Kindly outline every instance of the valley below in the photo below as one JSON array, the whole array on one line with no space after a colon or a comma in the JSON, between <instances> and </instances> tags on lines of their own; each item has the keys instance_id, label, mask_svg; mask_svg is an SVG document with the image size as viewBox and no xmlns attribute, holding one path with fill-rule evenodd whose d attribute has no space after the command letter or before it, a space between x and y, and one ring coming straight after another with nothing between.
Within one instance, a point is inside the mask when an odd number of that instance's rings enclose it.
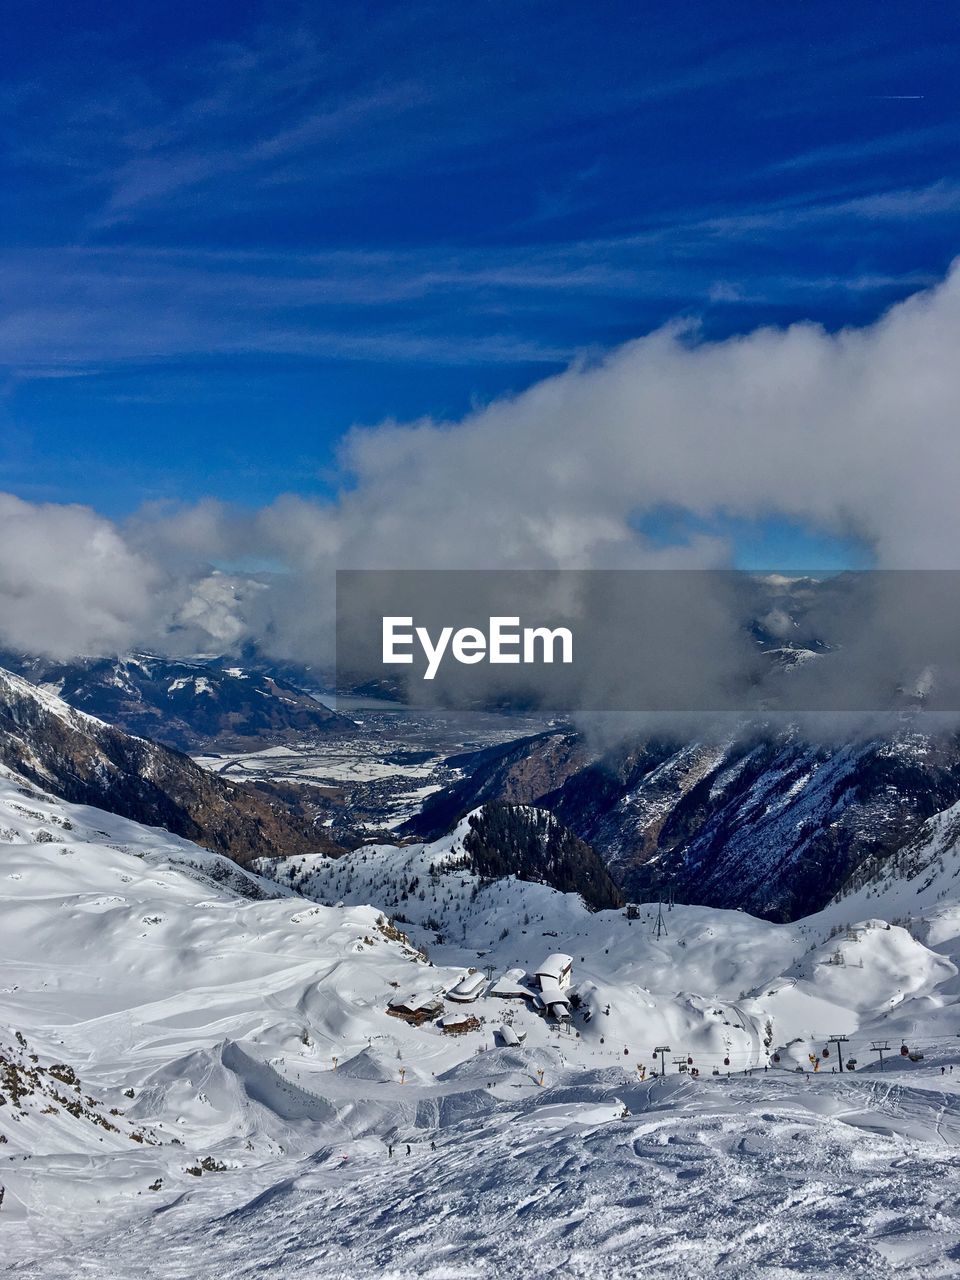
<instances>
[{"instance_id":1,"label":"valley below","mask_svg":"<svg viewBox=\"0 0 960 1280\"><path fill-rule=\"evenodd\" d=\"M348 722L337 734L317 739L304 734L288 743L237 753L195 754L196 763L225 779L300 784L315 789L331 811L326 820L333 833L364 837L377 830L394 828L417 815L427 797L457 782L466 772L455 763L457 759L543 731L551 723L545 718L421 709L360 698L335 698L339 714Z\"/></svg>"}]
</instances>

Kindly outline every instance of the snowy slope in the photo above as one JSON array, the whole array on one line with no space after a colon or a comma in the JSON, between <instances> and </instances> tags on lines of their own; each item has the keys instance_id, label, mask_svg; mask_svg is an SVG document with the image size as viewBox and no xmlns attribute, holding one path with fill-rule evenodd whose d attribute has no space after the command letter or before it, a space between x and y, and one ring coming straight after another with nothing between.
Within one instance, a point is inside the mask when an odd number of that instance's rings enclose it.
<instances>
[{"instance_id":1,"label":"snowy slope","mask_svg":"<svg viewBox=\"0 0 960 1280\"><path fill-rule=\"evenodd\" d=\"M329 1071L332 1054L355 1055L385 1033L395 1055L397 1034L409 1031L382 1012L391 982L412 981L426 965L409 946L384 934L375 909L330 910L307 903L195 845L103 812L64 803L6 776L0 779L0 1054L18 1069L65 1064L81 1079L84 1090L157 1136L159 1144L129 1153L130 1139L106 1135L98 1123L41 1111L51 1103L48 1091L25 1101L26 1113L9 1103L0 1108L0 1180L6 1188L0 1226L20 1220L42 1237L50 1216L79 1229L89 1207L89 1195L71 1191L78 1159L91 1168L97 1199L121 1210L158 1178L177 1195L195 1179L183 1170L207 1156L244 1165L315 1141L324 1125L353 1132L330 1105L298 1091L270 1065L281 1058ZM291 1128L291 1116L309 1121Z\"/></svg>"},{"instance_id":2,"label":"snowy slope","mask_svg":"<svg viewBox=\"0 0 960 1280\"><path fill-rule=\"evenodd\" d=\"M877 919L875 909L852 915L848 906L782 926L741 913L686 905L663 911L667 935L656 937L656 905L642 907L636 921L621 911L589 912L576 895L562 894L546 886L509 879L487 882L461 868L468 818L449 836L425 845L368 846L336 860L322 857L257 864L263 871L306 896L324 902L380 902L437 963L463 962L465 954L479 967L490 965L497 974L519 966L531 974L547 952L560 948L573 956L575 980L584 1011L573 1019L580 1034L574 1045L582 1060L644 1059L655 1044L670 1043L675 1053L693 1057L701 1071L763 1067L779 1049L782 1066L804 1064L832 1033L857 1031L862 1045L875 1025L887 1036L911 1033L917 1020L930 1020L939 1034L952 1024L957 967L943 948L925 945L906 928ZM500 1001L489 999L477 1005L494 1016ZM945 1011L933 1017L933 1003Z\"/></svg>"},{"instance_id":3,"label":"snowy slope","mask_svg":"<svg viewBox=\"0 0 960 1280\"><path fill-rule=\"evenodd\" d=\"M703 907L675 907L656 937L655 910L589 912L579 898L532 882L482 880L464 868L466 824L432 844L368 846L338 860L320 856L258 864L259 876L164 832L56 799L8 774L0 778L0 1145L0 1251L15 1276L211 1276L225 1274L469 1277L675 1275L792 1275L918 1266L929 1276L953 1275L959 1242L960 937L934 924L953 908L941 897L911 930L881 921L874 900L849 930L847 903L788 926ZM446 1035L433 1016L417 1027L387 1014L389 1000L444 995L471 966L533 986L538 962L556 950L571 954L577 1007L568 1028L488 992L461 1010L480 1024L461 1035ZM857 1073L795 1073L835 1033L847 1033ZM876 1036L924 1049L922 1061L888 1058L882 1077L868 1048ZM658 1044L669 1045L666 1078L652 1077ZM508 1021L523 1043L506 1049L498 1030ZM692 1057L698 1078L672 1064ZM409 942L384 917L395 915Z\"/></svg>"},{"instance_id":4,"label":"snowy slope","mask_svg":"<svg viewBox=\"0 0 960 1280\"><path fill-rule=\"evenodd\" d=\"M78 1274L104 1280L139 1276L146 1258L152 1275L172 1280L203 1280L222 1275L453 1280L602 1280L653 1275L697 1279L705 1275L775 1280L806 1276L954 1277L960 1238L955 1141L960 1100L954 1090L922 1090L870 1079L797 1083L790 1078L638 1085L613 1068L605 1073L562 1078L535 1098L503 1103L494 1113L459 1120L436 1131L435 1149L423 1140L389 1158L371 1141L325 1150L243 1190L218 1182L205 1202L189 1197L132 1230L110 1233L93 1248L65 1253L13 1274L70 1280Z\"/></svg>"}]
</instances>

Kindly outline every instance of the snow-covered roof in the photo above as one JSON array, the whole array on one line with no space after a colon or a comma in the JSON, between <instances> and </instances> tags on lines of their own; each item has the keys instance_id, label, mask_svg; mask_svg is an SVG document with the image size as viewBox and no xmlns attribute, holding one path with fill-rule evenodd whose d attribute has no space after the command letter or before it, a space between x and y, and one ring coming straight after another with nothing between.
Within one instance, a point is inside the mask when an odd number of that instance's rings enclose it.
<instances>
[{"instance_id":1,"label":"snow-covered roof","mask_svg":"<svg viewBox=\"0 0 960 1280\"><path fill-rule=\"evenodd\" d=\"M389 1007L397 1009L402 1008L407 1009L413 1012L432 1007L440 1002L436 994L430 991L421 991L392 997L389 1002Z\"/></svg>"},{"instance_id":2,"label":"snow-covered roof","mask_svg":"<svg viewBox=\"0 0 960 1280\"><path fill-rule=\"evenodd\" d=\"M477 995L487 980L482 972L477 971L462 978L447 993L450 998L469 997Z\"/></svg>"},{"instance_id":3,"label":"snow-covered roof","mask_svg":"<svg viewBox=\"0 0 960 1280\"><path fill-rule=\"evenodd\" d=\"M544 1005L549 1006L553 1004L562 1004L569 1008L570 1001L568 995L555 979L545 976L541 981L540 998Z\"/></svg>"},{"instance_id":4,"label":"snow-covered roof","mask_svg":"<svg viewBox=\"0 0 960 1280\"><path fill-rule=\"evenodd\" d=\"M526 976L525 971L519 968L507 971L496 981L490 989L489 995L501 997L527 998L533 994L523 981Z\"/></svg>"},{"instance_id":5,"label":"snow-covered roof","mask_svg":"<svg viewBox=\"0 0 960 1280\"><path fill-rule=\"evenodd\" d=\"M520 1044L520 1040L515 1030L510 1026L505 1024L498 1028L499 1034L504 1045L511 1046L515 1046Z\"/></svg>"},{"instance_id":6,"label":"snow-covered roof","mask_svg":"<svg viewBox=\"0 0 960 1280\"><path fill-rule=\"evenodd\" d=\"M559 980L566 971L572 967L572 957L562 953L555 953L546 957L536 971L536 977L552 977Z\"/></svg>"}]
</instances>

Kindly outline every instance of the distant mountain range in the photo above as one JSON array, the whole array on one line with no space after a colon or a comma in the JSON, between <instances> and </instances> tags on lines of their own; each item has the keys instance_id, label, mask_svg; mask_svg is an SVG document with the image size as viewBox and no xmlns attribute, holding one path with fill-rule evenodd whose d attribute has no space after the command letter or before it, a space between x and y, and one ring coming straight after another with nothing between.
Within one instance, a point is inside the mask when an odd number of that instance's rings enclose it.
<instances>
[{"instance_id":1,"label":"distant mountain range","mask_svg":"<svg viewBox=\"0 0 960 1280\"><path fill-rule=\"evenodd\" d=\"M937 815L960 803L960 733L938 731L917 707L888 716L886 731L845 741L819 740L781 721L733 727L726 735L634 735L605 748L568 726L448 759L460 780L427 797L421 811L398 830L400 839L436 840L481 806L527 806L552 814L562 825L561 845L577 841L574 879L563 856L550 856L531 869L533 877L591 900L591 875L598 901L643 900L672 890L679 901L747 911L774 920L792 920L823 907L836 894L895 865ZM226 783L142 738L185 750L241 750L350 732L353 726L252 653L244 657L186 661L143 654L60 663L22 657L11 660L39 689L8 676L0 689L0 760L63 796L163 827L244 862L252 858L307 853L363 842L347 833L333 843L320 790L287 785ZM826 649L810 619L821 588L810 580L759 579L760 603L751 635L760 650L781 666L810 661ZM484 876L525 875L531 849L513 818L504 831L488 816L496 831L483 841L477 871ZM65 720L66 703L117 727Z\"/></svg>"},{"instance_id":2,"label":"distant mountain range","mask_svg":"<svg viewBox=\"0 0 960 1280\"><path fill-rule=\"evenodd\" d=\"M200 767L186 755L109 725L70 706L48 689L35 686L16 674L0 669L0 766L67 801L87 805L181 836L245 866L257 859L294 858L319 854L341 856L346 848L331 839L316 789L289 783L236 783ZM473 819L464 847L471 871L489 880L512 875L566 892L578 892L590 907L612 907L623 899L596 853L549 813L494 803Z\"/></svg>"},{"instance_id":3,"label":"distant mountain range","mask_svg":"<svg viewBox=\"0 0 960 1280\"><path fill-rule=\"evenodd\" d=\"M187 752L213 747L240 750L311 735L326 735L350 727L350 723L280 674L232 664L231 660L187 661L142 654L104 658L84 658L62 663L20 655L0 655L0 665L55 693L71 706L123 729Z\"/></svg>"}]
</instances>

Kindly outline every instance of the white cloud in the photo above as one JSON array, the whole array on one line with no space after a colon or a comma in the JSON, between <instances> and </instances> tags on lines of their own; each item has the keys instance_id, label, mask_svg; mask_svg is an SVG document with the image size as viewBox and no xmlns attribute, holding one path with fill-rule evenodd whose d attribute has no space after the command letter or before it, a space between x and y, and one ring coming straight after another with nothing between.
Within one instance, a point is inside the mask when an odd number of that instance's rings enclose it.
<instances>
[{"instance_id":1,"label":"white cloud","mask_svg":"<svg viewBox=\"0 0 960 1280\"><path fill-rule=\"evenodd\" d=\"M960 397L960 271L954 270L942 285L899 304L871 327L832 335L811 323L761 331L715 343L696 344L689 333L672 327L627 345L601 363L544 380L514 399L499 401L452 427L428 423L355 432L345 446L344 461L357 483L341 504L340 555L349 564L615 564L645 562L650 551L632 530L634 516L668 504L704 517L721 512L754 519L777 513L831 530L857 533L874 545L881 565L920 567L956 566L960 561L960 431L956 420Z\"/></svg>"},{"instance_id":2,"label":"white cloud","mask_svg":"<svg viewBox=\"0 0 960 1280\"><path fill-rule=\"evenodd\" d=\"M656 550L636 531L637 516L668 505L704 518L720 513L753 519L777 515L866 539L884 567L960 567L960 271L954 270L941 286L908 299L868 328L831 334L810 323L702 344L690 330L671 327L617 349L600 363L580 365L451 423L388 424L352 432L342 450L343 492L333 504L288 496L253 514L210 503L189 509L149 510L123 531L83 508L38 507L4 498L0 585L6 643L79 651L141 641L161 644L177 618L190 621L190 642L202 648L204 619L217 617L210 638L259 636L277 655L316 660L327 652L333 569L339 567L609 567L724 563L730 548L720 539L703 537L684 548ZM208 576L211 565L247 557L278 567L269 590L219 600L213 613L195 598L194 583Z\"/></svg>"},{"instance_id":3,"label":"white cloud","mask_svg":"<svg viewBox=\"0 0 960 1280\"><path fill-rule=\"evenodd\" d=\"M154 565L128 547L118 530L108 521L85 506L33 505L10 495L0 494L0 641L7 646L61 657L117 651L150 631L155 624L155 591L162 578Z\"/></svg>"}]
</instances>

